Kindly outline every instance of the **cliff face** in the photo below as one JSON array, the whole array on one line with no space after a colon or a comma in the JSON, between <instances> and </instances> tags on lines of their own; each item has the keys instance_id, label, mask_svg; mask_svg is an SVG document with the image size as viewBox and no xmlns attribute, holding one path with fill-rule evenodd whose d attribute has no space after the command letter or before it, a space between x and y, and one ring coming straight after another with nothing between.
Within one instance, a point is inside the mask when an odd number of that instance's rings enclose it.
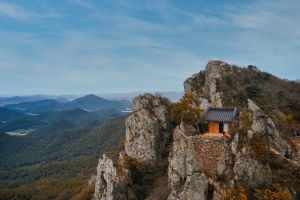
<instances>
[{"instance_id":1,"label":"cliff face","mask_svg":"<svg viewBox=\"0 0 300 200\"><path fill-rule=\"evenodd\" d=\"M169 164L168 177L170 192L168 199L172 200L177 199L206 199L206 193L208 186L208 180L200 164L197 162L192 137L186 136L185 132L187 131L184 126L179 126L174 130L173 141L173 147L170 153L169 160Z\"/></svg>"},{"instance_id":2,"label":"cliff face","mask_svg":"<svg viewBox=\"0 0 300 200\"><path fill-rule=\"evenodd\" d=\"M127 155L139 161L144 162L154 162L161 157L166 142L170 136L170 116L169 103L162 98L155 97L154 95L148 94L144 94L146 95L135 97L133 100L133 112L126 120L126 129L125 150Z\"/></svg>"},{"instance_id":3,"label":"cliff face","mask_svg":"<svg viewBox=\"0 0 300 200\"><path fill-rule=\"evenodd\" d=\"M94 200L104 200L123 199L134 200L136 199L135 195L133 191L133 187L132 182L129 171L127 169L121 168L117 169L115 165L112 160L103 155L103 158L99 160L99 163L97 169L97 175L95 179L95 185Z\"/></svg>"},{"instance_id":4,"label":"cliff face","mask_svg":"<svg viewBox=\"0 0 300 200\"><path fill-rule=\"evenodd\" d=\"M168 99L150 94L144 94L144 95L133 98L133 112L126 119L126 135L124 147L124 151L120 152L118 160L114 162L110 159L104 156L99 161L97 169L97 175L95 181L95 187L94 200L111 200L116 199L121 200L132 199L136 199L135 189L138 186L133 184L131 173L132 172L134 176L140 176L141 171L130 171L140 166L141 168L146 167L155 172L155 166L158 165L158 161L164 156L166 143L170 138L171 123L170 116L170 104ZM137 182L141 182L142 178L138 177ZM151 169L147 166L150 166L154 169ZM153 187L149 185L148 187Z\"/></svg>"}]
</instances>

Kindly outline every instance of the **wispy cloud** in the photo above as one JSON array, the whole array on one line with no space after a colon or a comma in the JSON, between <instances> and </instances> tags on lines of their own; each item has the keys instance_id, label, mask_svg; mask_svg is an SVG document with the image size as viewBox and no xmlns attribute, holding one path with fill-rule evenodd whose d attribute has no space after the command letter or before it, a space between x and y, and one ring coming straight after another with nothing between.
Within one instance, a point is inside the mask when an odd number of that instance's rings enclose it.
<instances>
[{"instance_id":1,"label":"wispy cloud","mask_svg":"<svg viewBox=\"0 0 300 200\"><path fill-rule=\"evenodd\" d=\"M87 1L81 0L67 0L70 2L78 5L87 9L94 11L98 11L97 7Z\"/></svg>"},{"instance_id":2,"label":"wispy cloud","mask_svg":"<svg viewBox=\"0 0 300 200\"><path fill-rule=\"evenodd\" d=\"M22 7L15 5L1 2L0 5L0 15L16 19L27 19L32 17L36 14L28 10Z\"/></svg>"},{"instance_id":3,"label":"wispy cloud","mask_svg":"<svg viewBox=\"0 0 300 200\"><path fill-rule=\"evenodd\" d=\"M281 77L294 79L299 77L299 26L296 25L300 18L296 8L298 3L292 0L290 4L285 4L278 0L274 1L258 0L253 2L214 6L210 3L204 10L199 6L177 4L172 1L113 1L97 1L69 0L58 5L49 0L43 13L35 6L0 3L0 16L16 19L15 27L8 26L3 28L0 32L1 43L0 48L0 84L0 92L51 93L80 93L123 92L141 90L182 90L182 82L190 75L204 68L207 61L213 58L223 59L229 62L241 65L254 64ZM22 25L33 19L39 19L39 26L27 26L23 29ZM58 16L69 16L55 20L48 20L47 16L54 17L56 12Z\"/></svg>"},{"instance_id":4,"label":"wispy cloud","mask_svg":"<svg viewBox=\"0 0 300 200\"><path fill-rule=\"evenodd\" d=\"M273 35L277 35L291 37L300 37L300 28L299 24L300 14L297 9L300 7L300 2L296 0L292 0L288 2L276 0L274 1L259 0L261 1L256 1L249 4L231 9L230 12L225 13L231 20L232 24L238 27L249 29L256 29L261 31L265 31L269 34Z\"/></svg>"},{"instance_id":5,"label":"wispy cloud","mask_svg":"<svg viewBox=\"0 0 300 200\"><path fill-rule=\"evenodd\" d=\"M41 13L30 10L25 7L9 3L1 2L0 3L0 16L2 16L18 20L27 20L35 18L58 18L64 16L61 14L57 13L45 12Z\"/></svg>"}]
</instances>

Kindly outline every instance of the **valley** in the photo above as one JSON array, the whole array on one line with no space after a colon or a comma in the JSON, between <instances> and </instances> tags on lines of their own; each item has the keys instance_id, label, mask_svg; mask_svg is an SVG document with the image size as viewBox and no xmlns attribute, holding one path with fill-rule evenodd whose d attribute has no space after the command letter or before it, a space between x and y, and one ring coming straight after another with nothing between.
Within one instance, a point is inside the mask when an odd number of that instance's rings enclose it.
<instances>
[{"instance_id":1,"label":"valley","mask_svg":"<svg viewBox=\"0 0 300 200\"><path fill-rule=\"evenodd\" d=\"M52 106L39 101L23 103L15 105L10 105L2 109L3 119L7 121L1 123L0 130L0 199L9 199L13 198L24 199L45 199L54 198L69 199L85 187L88 180L95 170L99 155L103 153L112 151L117 147L124 136L124 118L127 113L121 112L131 107L130 102L124 101L114 101L104 100L91 95L86 98L80 99L78 104L75 102L70 103L63 109L58 110ZM26 114L28 110L40 113L37 115L30 115ZM93 108L93 111L86 111L86 108ZM23 109L18 109L21 105ZM57 188L52 186L57 184Z\"/></svg>"}]
</instances>

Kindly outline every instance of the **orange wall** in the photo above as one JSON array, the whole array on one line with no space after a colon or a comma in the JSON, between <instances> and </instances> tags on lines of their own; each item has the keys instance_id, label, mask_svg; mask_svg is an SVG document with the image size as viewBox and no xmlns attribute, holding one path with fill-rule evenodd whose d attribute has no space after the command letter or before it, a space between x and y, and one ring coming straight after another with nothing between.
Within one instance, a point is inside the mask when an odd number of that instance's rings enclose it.
<instances>
[{"instance_id":1,"label":"orange wall","mask_svg":"<svg viewBox=\"0 0 300 200\"><path fill-rule=\"evenodd\" d=\"M220 133L219 130L219 123L217 122L210 121L208 127L208 132L211 133ZM230 135L229 130L229 124L224 125L226 124L223 125L226 126L227 126L227 132L225 129L225 134L228 135Z\"/></svg>"},{"instance_id":2,"label":"orange wall","mask_svg":"<svg viewBox=\"0 0 300 200\"><path fill-rule=\"evenodd\" d=\"M211 121L210 120L208 129L209 133L219 133L219 124L217 122L213 122Z\"/></svg>"}]
</instances>

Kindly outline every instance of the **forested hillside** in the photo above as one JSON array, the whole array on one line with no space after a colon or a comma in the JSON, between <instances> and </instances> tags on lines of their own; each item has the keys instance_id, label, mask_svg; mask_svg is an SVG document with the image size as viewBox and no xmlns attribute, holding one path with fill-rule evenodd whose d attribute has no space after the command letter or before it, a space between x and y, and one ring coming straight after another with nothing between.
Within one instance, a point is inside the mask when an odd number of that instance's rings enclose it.
<instances>
[{"instance_id":1,"label":"forested hillside","mask_svg":"<svg viewBox=\"0 0 300 200\"><path fill-rule=\"evenodd\" d=\"M38 131L33 132L25 137L21 136L19 137L13 136L3 133L0 136L0 194L0 199L48 199L52 198L61 199L69 199L73 196L81 191L84 186L86 186L88 180L95 171L99 156L103 153L116 149L125 134L124 127L124 118L115 118L102 121L90 121L84 124L75 124L70 121L62 120Z\"/></svg>"}]
</instances>

